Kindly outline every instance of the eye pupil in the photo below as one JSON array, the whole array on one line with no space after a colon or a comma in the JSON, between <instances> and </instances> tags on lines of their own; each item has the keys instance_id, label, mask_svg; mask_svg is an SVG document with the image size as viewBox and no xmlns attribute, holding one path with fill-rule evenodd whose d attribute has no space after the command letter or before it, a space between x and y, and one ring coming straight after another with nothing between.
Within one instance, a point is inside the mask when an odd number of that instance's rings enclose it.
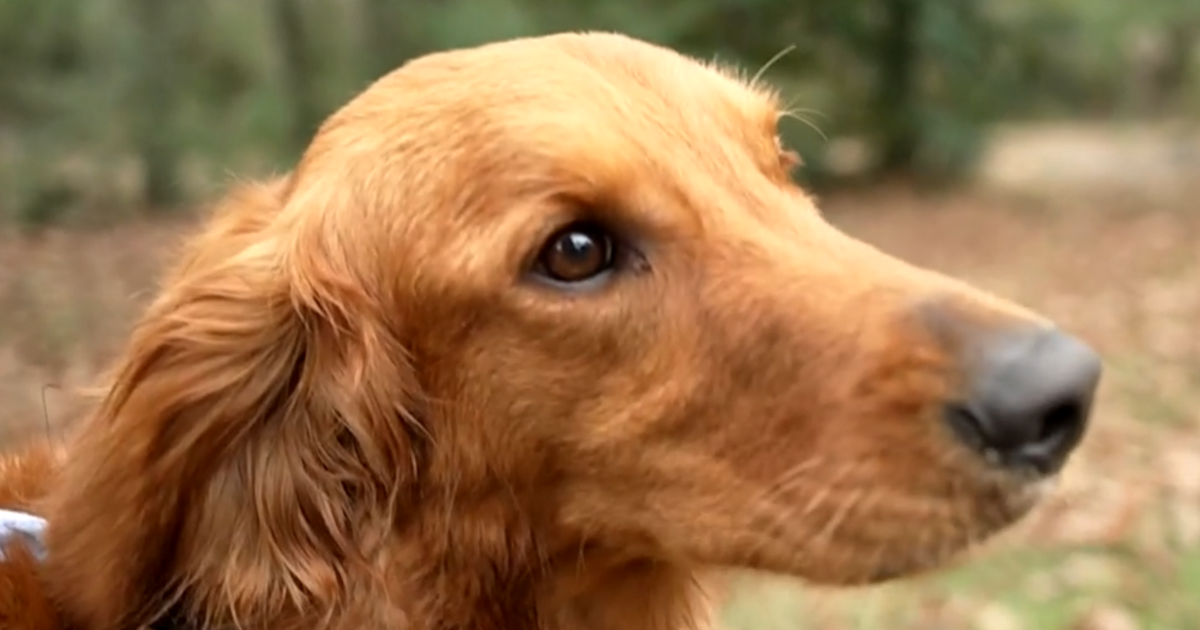
<instances>
[{"instance_id":1,"label":"eye pupil","mask_svg":"<svg viewBox=\"0 0 1200 630\"><path fill-rule=\"evenodd\" d=\"M570 262L585 265L592 261L599 253L600 245L594 241L590 235L579 232L572 232L565 235L555 243L559 254Z\"/></svg>"},{"instance_id":2,"label":"eye pupil","mask_svg":"<svg viewBox=\"0 0 1200 630\"><path fill-rule=\"evenodd\" d=\"M552 236L539 259L539 265L544 274L557 281L564 282L581 282L608 270L613 266L614 250L612 239L604 230L595 226L585 225L572 225Z\"/></svg>"}]
</instances>

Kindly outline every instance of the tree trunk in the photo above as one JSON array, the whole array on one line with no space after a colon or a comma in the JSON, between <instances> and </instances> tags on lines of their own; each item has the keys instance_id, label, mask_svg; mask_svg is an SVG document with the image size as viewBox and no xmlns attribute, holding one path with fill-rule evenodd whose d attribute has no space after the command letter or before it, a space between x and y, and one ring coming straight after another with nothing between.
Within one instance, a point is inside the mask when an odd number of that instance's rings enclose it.
<instances>
[{"instance_id":1,"label":"tree trunk","mask_svg":"<svg viewBox=\"0 0 1200 630\"><path fill-rule=\"evenodd\" d=\"M283 78L291 107L289 141L294 151L301 151L309 142L324 118L324 113L313 78L318 74L311 47L305 34L303 9L297 0L274 0L273 4L276 33L282 54Z\"/></svg>"},{"instance_id":2,"label":"tree trunk","mask_svg":"<svg viewBox=\"0 0 1200 630\"><path fill-rule=\"evenodd\" d=\"M156 213L170 210L182 201L182 193L177 180L181 158L175 128L176 91L180 80L175 61L176 55L172 48L174 33L171 11L174 4L157 0L133 0L129 5L139 29L143 44L136 54L139 70L133 95L134 123L134 142L144 168L144 198L149 212Z\"/></svg>"},{"instance_id":3,"label":"tree trunk","mask_svg":"<svg viewBox=\"0 0 1200 630\"><path fill-rule=\"evenodd\" d=\"M874 105L877 120L881 121L880 154L879 170L886 175L908 173L913 166L920 140L917 102L917 75L919 60L919 46L917 38L922 0L882 0L886 18L883 25L875 64L879 74Z\"/></svg>"},{"instance_id":4,"label":"tree trunk","mask_svg":"<svg viewBox=\"0 0 1200 630\"><path fill-rule=\"evenodd\" d=\"M365 0L363 6L363 36L364 44L362 50L365 57L364 70L367 74L368 80L372 81L397 68L409 58L423 51L421 46L425 43L409 22L406 3L395 0Z\"/></svg>"}]
</instances>

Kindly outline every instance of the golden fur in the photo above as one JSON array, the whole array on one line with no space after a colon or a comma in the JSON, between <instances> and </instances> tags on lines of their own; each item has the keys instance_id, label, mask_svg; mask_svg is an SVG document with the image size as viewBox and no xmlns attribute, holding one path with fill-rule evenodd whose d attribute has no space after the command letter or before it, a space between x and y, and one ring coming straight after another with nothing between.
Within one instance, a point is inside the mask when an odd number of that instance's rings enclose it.
<instances>
[{"instance_id":1,"label":"golden fur","mask_svg":"<svg viewBox=\"0 0 1200 630\"><path fill-rule=\"evenodd\" d=\"M1 470L0 491L49 518L48 561L40 568L13 555L0 569L0 620L33 630L123 630L168 616L196 628L476 630L684 630L704 623L697 573L707 567L746 567L794 575L824 584L863 584L932 569L1026 513L1038 499L1038 486L988 467L947 435L933 410L960 383L961 365L918 316L924 304L968 330L994 330L1038 321L1036 315L944 277L906 265L832 229L787 175L792 158L777 144L780 104L768 89L662 48L611 34L564 34L428 55L386 76L327 120L293 172L275 181L242 185L221 203L212 221L189 244L119 357L102 401L69 444L64 464L46 449L17 454ZM556 227L585 214L640 244L646 264L588 291L559 291L528 280L529 261Z\"/></svg>"}]
</instances>

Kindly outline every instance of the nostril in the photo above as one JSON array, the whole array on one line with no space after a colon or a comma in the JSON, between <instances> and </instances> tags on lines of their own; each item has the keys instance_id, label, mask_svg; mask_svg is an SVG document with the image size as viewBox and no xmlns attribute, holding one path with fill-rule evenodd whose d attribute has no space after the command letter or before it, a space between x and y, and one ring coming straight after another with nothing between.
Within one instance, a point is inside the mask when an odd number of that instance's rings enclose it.
<instances>
[{"instance_id":1,"label":"nostril","mask_svg":"<svg viewBox=\"0 0 1200 630\"><path fill-rule=\"evenodd\" d=\"M1037 438L1033 444L1057 444L1070 439L1079 431L1083 424L1085 415L1083 405L1076 401L1071 401L1058 404L1050 408L1044 415Z\"/></svg>"},{"instance_id":2,"label":"nostril","mask_svg":"<svg viewBox=\"0 0 1200 630\"><path fill-rule=\"evenodd\" d=\"M1064 456L1080 438L1087 414L1086 406L1079 402L1072 401L1054 405L1041 414L1030 414L1029 419L1019 425L1023 430L1014 430L1014 425L1005 418L992 416L986 410L974 409L970 404L947 404L944 409L945 420L959 442L982 455L992 463L1009 467L1030 467L1044 474L1052 472L1059 467Z\"/></svg>"},{"instance_id":3,"label":"nostril","mask_svg":"<svg viewBox=\"0 0 1200 630\"><path fill-rule=\"evenodd\" d=\"M946 406L944 418L960 442L985 456L987 460L1004 466L1038 470L1042 475L1058 471L1083 437L1100 373L1100 358L1090 348L1073 338L1055 331L1040 331L1007 337L987 346L981 360L973 370L966 399Z\"/></svg>"},{"instance_id":4,"label":"nostril","mask_svg":"<svg viewBox=\"0 0 1200 630\"><path fill-rule=\"evenodd\" d=\"M972 449L983 453L988 447L988 440L985 436L984 428L978 416L963 404L952 403L945 406L944 413L946 422L960 442Z\"/></svg>"}]
</instances>

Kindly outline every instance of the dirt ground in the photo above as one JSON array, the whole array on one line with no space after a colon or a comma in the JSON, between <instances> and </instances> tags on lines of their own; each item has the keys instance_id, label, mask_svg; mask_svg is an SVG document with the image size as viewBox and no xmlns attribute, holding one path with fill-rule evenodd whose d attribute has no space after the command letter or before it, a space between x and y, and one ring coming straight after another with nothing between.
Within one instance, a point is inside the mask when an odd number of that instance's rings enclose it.
<instances>
[{"instance_id":1,"label":"dirt ground","mask_svg":"<svg viewBox=\"0 0 1200 630\"><path fill-rule=\"evenodd\" d=\"M981 187L929 196L899 189L874 190L828 198L822 203L831 219L849 232L913 262L940 269L1041 310L1098 346L1107 365L1093 431L1066 475L1058 499L1012 533L977 554L960 568L916 581L862 591L836 592L803 587L792 581L747 576L738 580L722 617L727 630L857 629L870 630L1107 630L1200 628L1200 443L1200 218L1190 193L1200 193L1200 185L1149 186L1134 177L1113 188L1114 175L1055 191L1027 186L1042 170L1028 157L1005 157ZM93 234L49 233L35 240L0 235L0 417L0 438L33 431L59 434L81 407L69 390L89 384L120 345L185 224L136 224ZM1021 186L1013 185L1014 171L1027 177Z\"/></svg>"}]
</instances>

